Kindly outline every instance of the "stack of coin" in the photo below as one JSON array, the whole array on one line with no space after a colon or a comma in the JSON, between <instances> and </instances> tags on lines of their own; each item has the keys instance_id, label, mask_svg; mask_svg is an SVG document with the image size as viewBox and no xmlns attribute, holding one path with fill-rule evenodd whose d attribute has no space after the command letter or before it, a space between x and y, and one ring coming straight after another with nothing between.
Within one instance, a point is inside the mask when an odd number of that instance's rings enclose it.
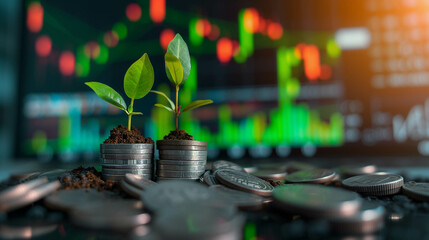
<instances>
[{"instance_id":1,"label":"stack of coin","mask_svg":"<svg viewBox=\"0 0 429 240\"><path fill-rule=\"evenodd\" d=\"M157 178L159 180L188 179L191 180L198 180L200 176L204 173L207 160L207 143L205 142L190 140L164 140L160 141L157 141L157 147L159 150L159 160L157 160L156 168Z\"/></svg>"},{"instance_id":2,"label":"stack of coin","mask_svg":"<svg viewBox=\"0 0 429 240\"><path fill-rule=\"evenodd\" d=\"M103 177L105 180L120 181L126 173L130 173L139 175L148 179L151 179L153 175L153 168L154 148L154 144L101 144L100 150L101 156Z\"/></svg>"}]
</instances>

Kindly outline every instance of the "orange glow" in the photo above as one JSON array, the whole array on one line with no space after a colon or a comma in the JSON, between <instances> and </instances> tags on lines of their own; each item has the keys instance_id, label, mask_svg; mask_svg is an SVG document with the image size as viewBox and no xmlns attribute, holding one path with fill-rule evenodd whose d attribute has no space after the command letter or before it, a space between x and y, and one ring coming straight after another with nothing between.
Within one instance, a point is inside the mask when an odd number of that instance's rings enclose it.
<instances>
[{"instance_id":1,"label":"orange glow","mask_svg":"<svg viewBox=\"0 0 429 240\"><path fill-rule=\"evenodd\" d=\"M266 20L261 17L259 17L259 22L258 27L259 25L258 31L263 34L266 34L267 22Z\"/></svg>"},{"instance_id":2,"label":"orange glow","mask_svg":"<svg viewBox=\"0 0 429 240\"><path fill-rule=\"evenodd\" d=\"M134 22L138 21L141 17L142 11L140 6L136 3L130 3L126 8L126 15L129 20L133 22Z\"/></svg>"},{"instance_id":3,"label":"orange glow","mask_svg":"<svg viewBox=\"0 0 429 240\"><path fill-rule=\"evenodd\" d=\"M302 59L303 53L306 46L306 44L304 43L299 43L295 48L295 52L294 50L295 55L298 59Z\"/></svg>"},{"instance_id":4,"label":"orange glow","mask_svg":"<svg viewBox=\"0 0 429 240\"><path fill-rule=\"evenodd\" d=\"M175 32L173 30L169 29L164 29L161 33L160 37L160 41L161 47L165 50L167 49L168 45L173 38L175 37Z\"/></svg>"},{"instance_id":5,"label":"orange glow","mask_svg":"<svg viewBox=\"0 0 429 240\"><path fill-rule=\"evenodd\" d=\"M212 26L211 24L211 31L209 35L208 34L208 39L214 41L212 40L216 40L219 36L220 34L220 30L218 26L213 24Z\"/></svg>"},{"instance_id":6,"label":"orange glow","mask_svg":"<svg viewBox=\"0 0 429 240\"><path fill-rule=\"evenodd\" d=\"M153 22L157 23L161 23L165 18L166 12L166 4L165 0L150 0L150 16Z\"/></svg>"},{"instance_id":7,"label":"orange glow","mask_svg":"<svg viewBox=\"0 0 429 240\"><path fill-rule=\"evenodd\" d=\"M59 69L62 75L66 76L70 76L74 73L75 69L75 57L73 53L69 51L64 51L66 52L61 53L59 60Z\"/></svg>"},{"instance_id":8,"label":"orange glow","mask_svg":"<svg viewBox=\"0 0 429 240\"><path fill-rule=\"evenodd\" d=\"M209 35L211 31L211 26L210 22L206 19L199 19L196 24L196 31L198 35L206 37L209 36Z\"/></svg>"},{"instance_id":9,"label":"orange glow","mask_svg":"<svg viewBox=\"0 0 429 240\"><path fill-rule=\"evenodd\" d=\"M114 31L109 31L104 34L103 40L106 45L106 46L110 47L114 47L118 44L119 40L119 38L118 34Z\"/></svg>"},{"instance_id":10,"label":"orange glow","mask_svg":"<svg viewBox=\"0 0 429 240\"><path fill-rule=\"evenodd\" d=\"M44 35L42 36L41 36L36 39L35 48L36 52L40 57L44 57L48 56L51 52L52 48L52 44L51 40L48 36Z\"/></svg>"},{"instance_id":11,"label":"orange glow","mask_svg":"<svg viewBox=\"0 0 429 240\"><path fill-rule=\"evenodd\" d=\"M331 79L332 75L332 71L331 67L325 64L324 64L322 65L321 66L321 70L320 79L323 80L327 80Z\"/></svg>"},{"instance_id":12,"label":"orange glow","mask_svg":"<svg viewBox=\"0 0 429 240\"><path fill-rule=\"evenodd\" d=\"M84 48L84 52L86 56L92 59L94 59L98 57L100 53L100 47L97 42L92 41L87 43Z\"/></svg>"},{"instance_id":13,"label":"orange glow","mask_svg":"<svg viewBox=\"0 0 429 240\"><path fill-rule=\"evenodd\" d=\"M253 8L250 8L246 9L243 15L244 26L247 31L251 33L254 33L258 31L259 25L259 14L257 10Z\"/></svg>"},{"instance_id":14,"label":"orange glow","mask_svg":"<svg viewBox=\"0 0 429 240\"><path fill-rule=\"evenodd\" d=\"M35 33L39 32L42 28L43 24L43 18L44 12L43 8L39 2L33 2L28 6L27 13L27 26L28 30Z\"/></svg>"},{"instance_id":15,"label":"orange glow","mask_svg":"<svg viewBox=\"0 0 429 240\"><path fill-rule=\"evenodd\" d=\"M233 44L231 40L227 38L224 37L224 38L219 39L217 43L217 56L220 62L223 63L227 63L231 60L233 53Z\"/></svg>"},{"instance_id":16,"label":"orange glow","mask_svg":"<svg viewBox=\"0 0 429 240\"><path fill-rule=\"evenodd\" d=\"M304 67L304 71L306 76L310 81L314 81L318 78L319 78L321 74L320 57L319 49L314 45L310 45L306 46L303 53Z\"/></svg>"},{"instance_id":17,"label":"orange glow","mask_svg":"<svg viewBox=\"0 0 429 240\"><path fill-rule=\"evenodd\" d=\"M270 38L274 40L276 40L280 39L283 35L283 28L280 23L271 22L268 26L267 33Z\"/></svg>"},{"instance_id":18,"label":"orange glow","mask_svg":"<svg viewBox=\"0 0 429 240\"><path fill-rule=\"evenodd\" d=\"M235 56L239 54L240 52L240 45L238 41L234 40L232 43L233 49L233 56Z\"/></svg>"}]
</instances>

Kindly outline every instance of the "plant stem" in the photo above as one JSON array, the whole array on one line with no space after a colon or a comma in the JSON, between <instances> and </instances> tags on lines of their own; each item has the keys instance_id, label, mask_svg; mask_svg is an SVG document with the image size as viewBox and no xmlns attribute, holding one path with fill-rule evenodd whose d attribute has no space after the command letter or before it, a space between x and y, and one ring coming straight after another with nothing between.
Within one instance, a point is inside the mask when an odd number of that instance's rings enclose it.
<instances>
[{"instance_id":1,"label":"plant stem","mask_svg":"<svg viewBox=\"0 0 429 240\"><path fill-rule=\"evenodd\" d=\"M179 87L177 84L176 89L176 108L175 106L176 110L176 131L178 131L178 120L180 113L179 114L178 103L178 99Z\"/></svg>"},{"instance_id":2,"label":"plant stem","mask_svg":"<svg viewBox=\"0 0 429 240\"><path fill-rule=\"evenodd\" d=\"M131 131L131 121L132 115L131 113L133 112L129 112L128 115L128 131ZM133 109L134 98L131 99L130 108Z\"/></svg>"}]
</instances>

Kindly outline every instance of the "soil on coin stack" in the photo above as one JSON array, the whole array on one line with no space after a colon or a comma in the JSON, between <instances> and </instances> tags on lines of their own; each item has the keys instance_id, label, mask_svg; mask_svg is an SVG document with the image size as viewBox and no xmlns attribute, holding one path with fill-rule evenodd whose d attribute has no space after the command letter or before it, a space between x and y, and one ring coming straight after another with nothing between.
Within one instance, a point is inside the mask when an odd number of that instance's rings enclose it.
<instances>
[{"instance_id":1,"label":"soil on coin stack","mask_svg":"<svg viewBox=\"0 0 429 240\"><path fill-rule=\"evenodd\" d=\"M58 178L62 184L61 189L65 190L76 189L90 188L94 188L101 192L101 191L105 190L112 191L117 190L118 186L115 182L110 180L104 181L101 179L102 173L98 171L93 167L84 168L81 166L68 172L67 172Z\"/></svg>"},{"instance_id":2,"label":"soil on coin stack","mask_svg":"<svg viewBox=\"0 0 429 240\"><path fill-rule=\"evenodd\" d=\"M117 128L113 128L110 132L110 134L109 138L104 141L104 143L113 144L118 144L125 143L123 144L142 143L146 143L153 144L154 142L150 137L146 138L145 137L141 135L140 131L136 128L135 127L131 127L131 131L128 131L128 128L120 124Z\"/></svg>"},{"instance_id":3,"label":"soil on coin stack","mask_svg":"<svg viewBox=\"0 0 429 240\"><path fill-rule=\"evenodd\" d=\"M193 136L189 134L184 130L172 130L174 131L170 131L170 133L168 135L164 136L164 140L193 140Z\"/></svg>"}]
</instances>

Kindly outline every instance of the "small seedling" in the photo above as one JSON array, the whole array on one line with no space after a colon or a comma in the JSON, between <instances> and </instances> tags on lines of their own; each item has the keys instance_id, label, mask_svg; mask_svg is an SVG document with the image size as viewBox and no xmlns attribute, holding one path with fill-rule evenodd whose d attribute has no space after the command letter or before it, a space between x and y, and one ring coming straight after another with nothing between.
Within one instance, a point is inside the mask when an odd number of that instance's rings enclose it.
<instances>
[{"instance_id":1,"label":"small seedling","mask_svg":"<svg viewBox=\"0 0 429 240\"><path fill-rule=\"evenodd\" d=\"M163 108L171 112L175 115L176 121L176 131L178 131L178 122L180 114L193 109L209 104L214 102L211 100L197 100L189 104L182 109L178 102L179 91L181 84L182 86L189 76L191 68L191 64L189 51L186 43L180 35L181 34L176 34L175 38L169 43L167 51L165 55L165 66L166 74L168 78L175 87L176 95L175 105L172 100L167 97L167 95L161 92L152 90L150 91L165 97L171 106L167 106L162 104L155 104L156 108L157 107Z\"/></svg>"},{"instance_id":2,"label":"small seedling","mask_svg":"<svg viewBox=\"0 0 429 240\"><path fill-rule=\"evenodd\" d=\"M130 104L127 109L127 107L125 102L121 95L112 88L104 84L97 82L86 82L85 84L89 86L100 98L118 108L124 111L128 116L128 130L131 131L131 117L134 115L142 115L142 112L134 112L133 108L134 100L143 98L151 89L154 83L154 72L153 67L148 56L145 52L142 57L132 64L128 69L124 77L124 89L126 94L131 100Z\"/></svg>"}]
</instances>

